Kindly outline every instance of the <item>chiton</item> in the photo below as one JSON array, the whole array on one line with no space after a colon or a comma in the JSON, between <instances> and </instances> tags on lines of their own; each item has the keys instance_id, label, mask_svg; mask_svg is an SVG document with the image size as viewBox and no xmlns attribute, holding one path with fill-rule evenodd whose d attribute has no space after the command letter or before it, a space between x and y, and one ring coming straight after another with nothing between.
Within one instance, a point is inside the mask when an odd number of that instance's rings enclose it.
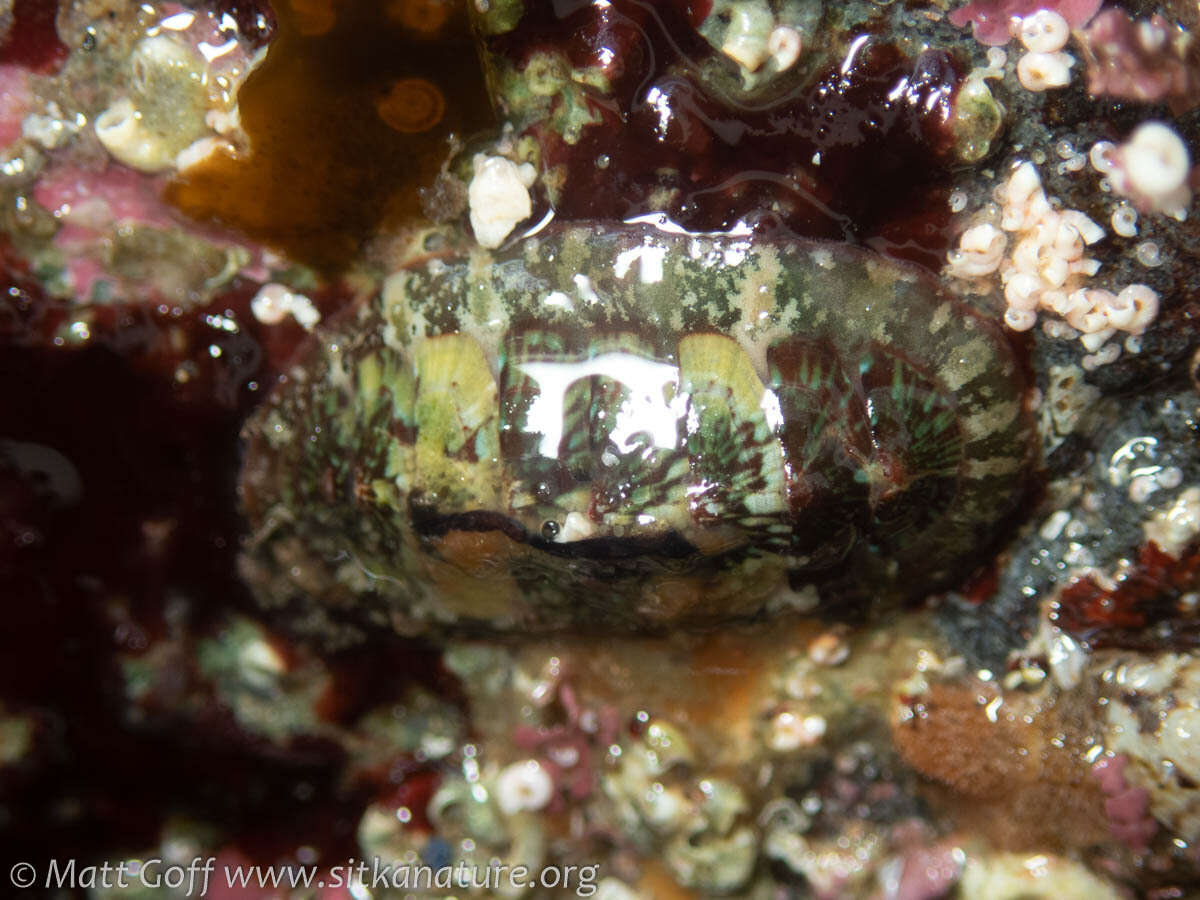
<instances>
[{"instance_id":1,"label":"chiton","mask_svg":"<svg viewBox=\"0 0 1200 900\"><path fill-rule=\"evenodd\" d=\"M633 224L561 226L492 253L472 247L429 254L389 278L383 291L319 332L270 399L249 422L241 492L252 530L242 568L263 600L273 606L301 604L326 616L365 615L407 631L433 626L545 629L589 624L628 628L711 622L810 604L845 590L871 597L916 595L962 574L1020 498L1031 445L1022 369L995 322L947 295L924 272L845 245L733 235L698 235Z\"/></svg>"}]
</instances>

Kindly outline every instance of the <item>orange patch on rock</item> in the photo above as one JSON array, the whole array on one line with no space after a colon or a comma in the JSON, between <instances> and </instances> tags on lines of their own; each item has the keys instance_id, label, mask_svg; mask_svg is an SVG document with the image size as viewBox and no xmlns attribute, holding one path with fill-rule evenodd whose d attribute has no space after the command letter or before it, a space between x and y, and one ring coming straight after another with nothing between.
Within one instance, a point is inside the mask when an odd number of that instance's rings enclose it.
<instances>
[{"instance_id":1,"label":"orange patch on rock","mask_svg":"<svg viewBox=\"0 0 1200 900\"><path fill-rule=\"evenodd\" d=\"M984 831L1001 848L1016 850L1079 847L1108 840L1102 797L1085 761L1084 728L1050 704L1039 705L1030 695L1016 692L1001 694L991 683L938 683L917 698L905 698L892 718L892 738L905 763L940 787L928 792L930 797L958 826Z\"/></svg>"},{"instance_id":2,"label":"orange patch on rock","mask_svg":"<svg viewBox=\"0 0 1200 900\"><path fill-rule=\"evenodd\" d=\"M387 16L411 31L423 36L435 36L448 22L453 6L450 0L389 0L386 6Z\"/></svg>"},{"instance_id":3,"label":"orange patch on rock","mask_svg":"<svg viewBox=\"0 0 1200 900\"><path fill-rule=\"evenodd\" d=\"M399 133L416 134L430 130L440 122L445 112L445 101L439 89L423 78L405 78L394 83L377 103L376 108L382 120Z\"/></svg>"},{"instance_id":4,"label":"orange patch on rock","mask_svg":"<svg viewBox=\"0 0 1200 900\"><path fill-rule=\"evenodd\" d=\"M326 274L336 275L362 256L363 248L379 236L398 233L421 215L419 190L433 184L449 152L451 134L466 137L492 126L494 117L463 4L445 6L446 20L435 32L420 31L410 24L421 10L412 7L397 21L382 0L290 0L275 5L279 27L265 58L239 91L239 112L251 149L242 155L215 154L193 166L168 185L167 200L194 219L231 228ZM421 13L430 26L437 10Z\"/></svg>"}]
</instances>

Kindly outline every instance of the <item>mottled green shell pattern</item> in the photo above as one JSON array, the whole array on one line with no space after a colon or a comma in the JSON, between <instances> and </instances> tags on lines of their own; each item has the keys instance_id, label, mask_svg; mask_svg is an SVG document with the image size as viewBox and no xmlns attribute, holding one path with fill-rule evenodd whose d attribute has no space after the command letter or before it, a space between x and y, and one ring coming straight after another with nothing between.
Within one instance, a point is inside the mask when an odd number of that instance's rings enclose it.
<instances>
[{"instance_id":1,"label":"mottled green shell pattern","mask_svg":"<svg viewBox=\"0 0 1200 900\"><path fill-rule=\"evenodd\" d=\"M1030 447L1022 374L1000 329L916 270L843 245L664 232L647 225L555 228L503 250L431 257L390 278L383 293L319 334L282 386L249 423L242 495L253 528L244 569L264 601L277 605L308 603L333 616L366 614L406 631L446 625L546 629L592 623L625 628L711 622L815 603L821 593L853 587L863 596L914 595L959 574L1018 500Z\"/></svg>"}]
</instances>

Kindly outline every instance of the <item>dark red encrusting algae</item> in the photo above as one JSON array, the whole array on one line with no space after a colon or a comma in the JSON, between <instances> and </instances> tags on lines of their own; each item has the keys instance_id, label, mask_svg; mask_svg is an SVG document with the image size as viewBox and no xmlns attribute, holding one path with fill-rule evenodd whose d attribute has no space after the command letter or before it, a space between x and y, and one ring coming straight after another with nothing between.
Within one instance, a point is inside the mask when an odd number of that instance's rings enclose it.
<instances>
[{"instance_id":1,"label":"dark red encrusting algae","mask_svg":"<svg viewBox=\"0 0 1200 900\"><path fill-rule=\"evenodd\" d=\"M94 859L132 854L154 845L164 820L177 813L221 825L224 837L255 862L274 862L303 845L316 846L327 860L355 855L354 831L364 805L381 792L395 791L400 770L345 785L342 752L329 741L296 741L280 748L241 731L229 712L201 688L193 653L184 654L171 676L210 704L193 717L146 703L141 722L130 722L118 657L133 658L168 640L181 610L186 642L213 633L230 613L254 611L235 569L242 525L236 504L240 423L306 334L297 326L264 328L248 314L256 285L240 284L208 308L176 314L120 306L90 310L87 344L56 346L53 338L71 321L65 304L48 300L10 261L0 286L0 464L0 594L4 599L4 626L0 631L0 711L34 721L33 751L0 775L0 805L22 812L20 818L0 820L0 840L15 859ZM397 700L408 685L421 682L448 699L460 695L432 647L388 635L361 649L324 658L335 688L316 711L330 722L347 725L372 706ZM319 305L330 313L349 299L338 292L321 295ZM174 375L185 364L193 374L185 381ZM174 626L167 626L167 608L177 611Z\"/></svg>"},{"instance_id":2,"label":"dark red encrusting algae","mask_svg":"<svg viewBox=\"0 0 1200 900\"><path fill-rule=\"evenodd\" d=\"M355 829L366 802L402 790L409 776L427 791L429 773L400 763L346 782L344 752L329 740L301 738L278 745L244 731L196 669L194 643L215 633L235 613L258 615L236 572L238 541L245 528L236 506L241 424L309 334L293 321L263 326L249 311L259 284L239 278L205 308L179 309L129 302L85 307L47 295L5 236L0 235L0 542L0 597L4 597L4 627L0 629L0 714L25 717L33 723L32 750L0 773L0 807L20 814L0 817L0 841L13 859L77 858L80 865L137 854L157 844L163 822L176 814L221 826L222 840L241 857L267 864L294 857L297 846L315 846L325 861L356 856ZM366 710L397 701L414 682L453 702L462 694L432 647L388 634L350 652L322 657L332 683L314 711L327 722L350 728ZM51 73L67 55L55 32L56 2L16 0L9 29L0 39L0 63ZM152 691L135 707L126 698L120 663L173 644L180 650L162 675L176 693L202 705L182 708ZM277 26L267 0L214 0L214 10L234 17L242 33L261 46ZM308 294L322 315L329 318L354 298L344 286L326 286ZM286 658L292 658L283 627L273 637Z\"/></svg>"},{"instance_id":3,"label":"dark red encrusting algae","mask_svg":"<svg viewBox=\"0 0 1200 900\"><path fill-rule=\"evenodd\" d=\"M1089 576L1079 577L1063 589L1052 613L1052 619L1058 627L1096 648L1105 647L1158 651L1168 647L1179 650L1200 647L1200 613L1183 598L1194 592L1200 577L1200 545L1193 544L1185 548L1179 559L1169 555L1151 541L1141 547L1135 564L1119 578L1114 588L1108 590Z\"/></svg>"},{"instance_id":4,"label":"dark red encrusting algae","mask_svg":"<svg viewBox=\"0 0 1200 900\"><path fill-rule=\"evenodd\" d=\"M230 15L236 23L240 34L256 48L266 45L274 35L277 25L275 14L268 0L214 0L214 8L218 15Z\"/></svg>"},{"instance_id":5,"label":"dark red encrusting algae","mask_svg":"<svg viewBox=\"0 0 1200 900\"><path fill-rule=\"evenodd\" d=\"M56 70L67 57L69 50L59 39L56 28L58 0L14 0L12 8L12 21L6 36L0 39L0 65L8 64L21 66L39 74L47 74Z\"/></svg>"},{"instance_id":6,"label":"dark red encrusting algae","mask_svg":"<svg viewBox=\"0 0 1200 900\"><path fill-rule=\"evenodd\" d=\"M667 212L683 226L696 230L725 230L744 219L776 221L799 235L864 243L884 253L940 270L949 246L947 195L937 187L952 166L951 106L961 79L961 66L944 50L928 50L912 59L875 34L856 34L811 78L761 106L749 107L717 97L700 83L695 72L715 52L693 28L698 12L694 4L615 0L610 4L541 4L527 12L516 32L489 39L489 51L521 68L538 50L562 50L573 66L603 68L614 86L611 95L589 94L590 110L602 121L584 128L577 143L570 144L543 122L531 128L543 152L543 170L562 165L566 174L555 216L571 219L623 219L657 210L650 197L663 187L680 187L680 200Z\"/></svg>"}]
</instances>

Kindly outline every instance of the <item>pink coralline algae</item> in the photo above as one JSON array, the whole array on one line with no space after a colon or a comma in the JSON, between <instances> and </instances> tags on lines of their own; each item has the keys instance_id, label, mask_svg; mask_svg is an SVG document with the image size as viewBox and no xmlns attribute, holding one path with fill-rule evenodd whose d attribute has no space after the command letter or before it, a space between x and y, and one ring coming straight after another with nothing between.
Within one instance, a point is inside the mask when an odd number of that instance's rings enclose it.
<instances>
[{"instance_id":1,"label":"pink coralline algae","mask_svg":"<svg viewBox=\"0 0 1200 900\"><path fill-rule=\"evenodd\" d=\"M156 227L168 227L177 221L175 213L162 201L158 183L145 179L133 171L122 166L113 165L101 171L71 166L56 167L47 172L34 187L34 197L41 206L63 220L83 226L107 228L115 224L139 223Z\"/></svg>"},{"instance_id":2,"label":"pink coralline algae","mask_svg":"<svg viewBox=\"0 0 1200 900\"><path fill-rule=\"evenodd\" d=\"M1093 765L1092 773L1099 783L1105 798L1104 804L1113 837L1139 852L1147 850L1150 841L1158 831L1158 823L1148 815L1148 793L1146 789L1130 786L1123 775L1129 759L1123 754L1110 758L1102 758Z\"/></svg>"},{"instance_id":3,"label":"pink coralline algae","mask_svg":"<svg viewBox=\"0 0 1200 900\"><path fill-rule=\"evenodd\" d=\"M593 749L605 751L617 740L621 728L620 715L615 708L605 707L595 710L583 708L570 684L564 680L557 684L557 700L566 718L566 723L539 727L520 725L514 730L513 741L518 748L537 754L539 763L549 774L557 789L549 809L560 810L564 807L564 796L573 802L584 799L591 794L596 778L592 755Z\"/></svg>"},{"instance_id":4,"label":"pink coralline algae","mask_svg":"<svg viewBox=\"0 0 1200 900\"><path fill-rule=\"evenodd\" d=\"M29 109L32 99L30 91L28 73L20 67L0 64L0 148L8 147L21 136L23 120Z\"/></svg>"},{"instance_id":5,"label":"pink coralline algae","mask_svg":"<svg viewBox=\"0 0 1200 900\"><path fill-rule=\"evenodd\" d=\"M918 848L904 858L902 872L894 890L888 894L889 900L938 900L948 895L958 882L962 873L964 853L952 843L944 842L934 846Z\"/></svg>"},{"instance_id":6,"label":"pink coralline algae","mask_svg":"<svg viewBox=\"0 0 1200 900\"><path fill-rule=\"evenodd\" d=\"M1013 22L1042 9L1048 9L1061 15L1072 28L1081 28L1095 15L1101 4L1101 0L1008 0L975 0L949 13L949 22L961 28L971 23L975 38L982 43L991 46L1005 45L1013 35L1012 28Z\"/></svg>"},{"instance_id":7,"label":"pink coralline algae","mask_svg":"<svg viewBox=\"0 0 1200 900\"><path fill-rule=\"evenodd\" d=\"M107 281L119 286L121 296L168 300L168 295L156 289L162 285L142 285L131 283L111 266L113 234L138 225L164 234L183 225L183 219L162 197L164 179L148 179L124 166L113 164L99 170L66 164L52 167L44 172L32 190L35 201L61 223L52 243L66 258L66 277L75 296L92 297L99 283ZM259 250L246 242L220 232L214 228L189 226L192 237L205 239L215 248L245 247L247 258L241 273L249 277L266 277Z\"/></svg>"},{"instance_id":8,"label":"pink coralline algae","mask_svg":"<svg viewBox=\"0 0 1200 900\"><path fill-rule=\"evenodd\" d=\"M1082 39L1083 53L1088 65L1089 92L1095 96L1106 96L1149 102L1168 101L1176 113L1187 111L1200 102L1200 86L1190 71L1196 63L1191 34L1157 14L1145 20L1136 20L1123 10L1109 9L1098 15L1084 33Z\"/></svg>"},{"instance_id":9,"label":"pink coralline algae","mask_svg":"<svg viewBox=\"0 0 1200 900\"><path fill-rule=\"evenodd\" d=\"M112 166L101 172L67 166L52 169L41 178L34 189L34 197L41 206L53 213L62 223L53 243L67 256L67 274L73 291L79 296L92 297L96 285L107 277L106 268L101 262L110 243L110 232L119 225L143 224L158 228L170 227L174 220L172 212L160 199L158 187L122 166Z\"/></svg>"}]
</instances>

